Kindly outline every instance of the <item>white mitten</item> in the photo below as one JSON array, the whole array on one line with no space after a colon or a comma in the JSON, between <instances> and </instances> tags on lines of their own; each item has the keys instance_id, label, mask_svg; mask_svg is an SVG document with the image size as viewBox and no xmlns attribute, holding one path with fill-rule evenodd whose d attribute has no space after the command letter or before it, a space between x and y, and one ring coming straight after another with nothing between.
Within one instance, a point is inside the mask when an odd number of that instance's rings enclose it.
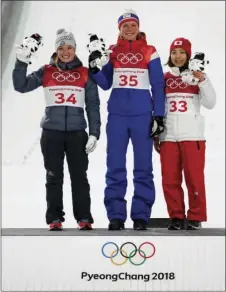
<instances>
[{"instance_id":1,"label":"white mitten","mask_svg":"<svg viewBox=\"0 0 226 292\"><path fill-rule=\"evenodd\" d=\"M199 81L199 79L193 76L192 72L189 70L185 70L185 71L181 73L181 78L184 83L191 85L197 85Z\"/></svg>"},{"instance_id":2,"label":"white mitten","mask_svg":"<svg viewBox=\"0 0 226 292\"><path fill-rule=\"evenodd\" d=\"M37 51L39 47L43 45L42 41L42 37L38 34L34 34L30 37L25 37L22 44L20 45L15 45L16 49L16 55L19 60L28 64L31 64L31 60L30 62L31 57L35 56Z\"/></svg>"},{"instance_id":3,"label":"white mitten","mask_svg":"<svg viewBox=\"0 0 226 292\"><path fill-rule=\"evenodd\" d=\"M29 64L31 64L30 60L31 58L31 54L30 49L26 48L27 47L23 47L20 45L15 45L16 49L16 55L17 59L21 61L22 62Z\"/></svg>"},{"instance_id":4,"label":"white mitten","mask_svg":"<svg viewBox=\"0 0 226 292\"><path fill-rule=\"evenodd\" d=\"M85 150L87 154L88 154L94 151L97 145L97 138L94 136L90 135L87 142Z\"/></svg>"}]
</instances>

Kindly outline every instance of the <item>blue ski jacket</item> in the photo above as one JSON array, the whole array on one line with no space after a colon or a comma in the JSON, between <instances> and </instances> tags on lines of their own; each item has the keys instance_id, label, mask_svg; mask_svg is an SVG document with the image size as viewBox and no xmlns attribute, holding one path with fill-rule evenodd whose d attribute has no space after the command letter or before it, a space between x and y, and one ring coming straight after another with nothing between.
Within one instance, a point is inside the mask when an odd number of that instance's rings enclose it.
<instances>
[{"instance_id":1,"label":"blue ski jacket","mask_svg":"<svg viewBox=\"0 0 226 292\"><path fill-rule=\"evenodd\" d=\"M116 45L111 45L109 49L112 50L109 61L100 71L92 75L99 86L104 90L112 89L108 103L108 112L121 115L138 115L149 112L152 112L153 116L164 116L165 112L165 85L164 76L161 64L160 58L154 46L148 45L145 38L133 41L123 40L119 38Z\"/></svg>"}]
</instances>

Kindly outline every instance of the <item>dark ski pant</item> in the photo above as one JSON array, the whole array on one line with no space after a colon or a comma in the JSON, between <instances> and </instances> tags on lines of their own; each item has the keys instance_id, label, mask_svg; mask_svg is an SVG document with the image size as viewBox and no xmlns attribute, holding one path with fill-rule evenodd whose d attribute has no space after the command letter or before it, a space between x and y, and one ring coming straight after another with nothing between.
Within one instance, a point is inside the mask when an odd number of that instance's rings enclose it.
<instances>
[{"instance_id":1,"label":"dark ski pant","mask_svg":"<svg viewBox=\"0 0 226 292\"><path fill-rule=\"evenodd\" d=\"M85 148L88 138L86 131L73 131L67 132L43 129L41 139L41 148L44 159L44 164L46 171L46 198L47 204L46 219L46 223L49 224L54 220L60 219L64 223L63 198L63 188L64 166L64 157L66 156L71 182L72 196L73 210L74 218L78 221L82 219L88 219L90 223L93 223L93 219L90 210L91 205L90 192L90 188L87 177L88 161L88 157L85 152Z\"/></svg>"},{"instance_id":2,"label":"dark ski pant","mask_svg":"<svg viewBox=\"0 0 226 292\"><path fill-rule=\"evenodd\" d=\"M155 188L153 179L152 158L153 140L150 136L151 113L134 116L122 116L114 114L109 114L106 130L107 134L107 167L106 180L105 197L104 201L108 217L109 220L116 219L126 220L127 216L126 202L125 198L127 187L127 176L126 161L127 149L129 141L131 138L133 148L134 168L133 173L134 177L133 181L134 185L134 191L130 215L132 220L138 219L142 219L148 222L151 215L151 210L155 200Z\"/></svg>"}]
</instances>

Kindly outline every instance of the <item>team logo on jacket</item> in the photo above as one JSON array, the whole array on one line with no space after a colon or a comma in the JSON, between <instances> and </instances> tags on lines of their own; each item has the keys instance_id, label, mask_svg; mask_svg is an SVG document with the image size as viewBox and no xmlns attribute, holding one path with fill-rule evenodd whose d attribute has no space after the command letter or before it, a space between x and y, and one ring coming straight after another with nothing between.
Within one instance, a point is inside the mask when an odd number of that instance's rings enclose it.
<instances>
[{"instance_id":1,"label":"team logo on jacket","mask_svg":"<svg viewBox=\"0 0 226 292\"><path fill-rule=\"evenodd\" d=\"M80 74L77 72L70 73L68 72L55 72L52 74L52 78L58 81L59 82L65 82L63 81L73 82L78 79L80 78Z\"/></svg>"},{"instance_id":2,"label":"team logo on jacket","mask_svg":"<svg viewBox=\"0 0 226 292\"><path fill-rule=\"evenodd\" d=\"M181 78L175 78L177 79L170 78L168 80L167 78L166 85L172 89L174 89L178 88L183 89L188 87L188 84L183 82Z\"/></svg>"},{"instance_id":3,"label":"team logo on jacket","mask_svg":"<svg viewBox=\"0 0 226 292\"><path fill-rule=\"evenodd\" d=\"M130 63L132 64L136 64L141 61L143 60L143 55L139 53L133 54L134 53L129 53L125 54L121 53L117 55L117 60L121 62L122 64L126 64Z\"/></svg>"}]
</instances>

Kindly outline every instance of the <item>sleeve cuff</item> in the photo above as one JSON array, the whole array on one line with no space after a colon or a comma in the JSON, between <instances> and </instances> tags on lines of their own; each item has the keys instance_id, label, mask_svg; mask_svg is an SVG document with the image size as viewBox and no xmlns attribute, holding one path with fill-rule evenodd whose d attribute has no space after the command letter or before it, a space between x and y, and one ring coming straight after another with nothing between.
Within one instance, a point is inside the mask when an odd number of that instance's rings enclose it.
<instances>
[{"instance_id":1,"label":"sleeve cuff","mask_svg":"<svg viewBox=\"0 0 226 292\"><path fill-rule=\"evenodd\" d=\"M28 64L24 62L20 61L17 57L16 62L16 66L27 68L28 66Z\"/></svg>"}]
</instances>

